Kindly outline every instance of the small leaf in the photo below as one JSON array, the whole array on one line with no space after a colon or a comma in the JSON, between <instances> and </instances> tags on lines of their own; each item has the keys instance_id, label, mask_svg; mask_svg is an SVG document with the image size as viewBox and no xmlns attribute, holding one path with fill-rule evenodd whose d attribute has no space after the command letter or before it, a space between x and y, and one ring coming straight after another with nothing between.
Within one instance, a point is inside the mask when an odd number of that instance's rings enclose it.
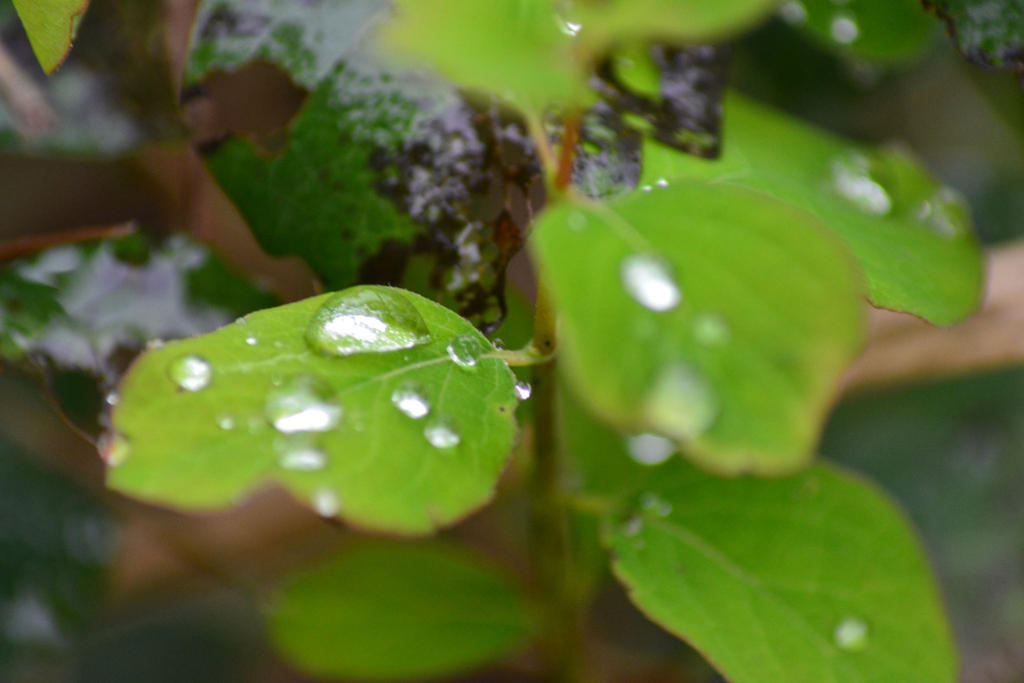
<instances>
[{"instance_id":1,"label":"small leaf","mask_svg":"<svg viewBox=\"0 0 1024 683\"><path fill-rule=\"evenodd\" d=\"M969 59L984 66L1015 68L1020 73L1024 68L1024 8L1018 0L924 0L925 6L935 12L946 24L960 51Z\"/></svg>"},{"instance_id":2,"label":"small leaf","mask_svg":"<svg viewBox=\"0 0 1024 683\"><path fill-rule=\"evenodd\" d=\"M738 683L789 681L896 681L934 683L955 681L956 665L951 635L923 551L901 514L873 486L822 464L798 476L779 480L713 478L677 461L659 468L629 514L616 522L606 538L615 558L614 573L629 590L631 600L655 622L694 645L728 680Z\"/></svg>"},{"instance_id":3,"label":"small leaf","mask_svg":"<svg viewBox=\"0 0 1024 683\"><path fill-rule=\"evenodd\" d=\"M534 621L522 597L505 575L474 557L454 549L435 545L361 545L346 549L334 559L289 581L277 596L270 620L274 642L298 668L315 675L392 680L444 675L470 669L510 653L532 633Z\"/></svg>"},{"instance_id":4,"label":"small leaf","mask_svg":"<svg viewBox=\"0 0 1024 683\"><path fill-rule=\"evenodd\" d=\"M64 60L71 47L77 25L89 4L89 0L13 0L14 5L23 24L37 58L46 73L52 73Z\"/></svg>"},{"instance_id":5,"label":"small leaf","mask_svg":"<svg viewBox=\"0 0 1024 683\"><path fill-rule=\"evenodd\" d=\"M863 335L857 273L841 244L809 214L757 193L740 188L681 181L607 205L571 201L553 207L539 218L532 245L561 316L560 346L568 379L583 402L614 424L627 430L659 432L682 443L686 454L709 468L726 472L749 470L772 473L794 469L809 460L839 374L858 349Z\"/></svg>"},{"instance_id":6,"label":"small leaf","mask_svg":"<svg viewBox=\"0 0 1024 683\"><path fill-rule=\"evenodd\" d=\"M365 286L255 313L216 332L150 351L134 365L121 386L121 401L112 414L116 438L108 451L109 485L130 495L185 508L211 508L230 505L261 485L277 482L326 516L338 516L358 526L402 533L426 533L457 520L488 500L510 452L514 430L514 377L505 363L488 355L494 348L465 321L450 311L415 294L392 288ZM336 356L336 337L324 331L359 336L365 345L358 353ZM448 347L464 337L476 348L471 367L454 362ZM387 320L416 331L415 342L395 351ZM348 304L367 301L369 295L375 300L360 313ZM394 301L393 315L382 316L380 306ZM410 391L421 399L413 410Z\"/></svg>"},{"instance_id":7,"label":"small leaf","mask_svg":"<svg viewBox=\"0 0 1024 683\"><path fill-rule=\"evenodd\" d=\"M780 13L784 20L804 29L819 42L835 50L876 62L902 62L918 56L930 45L935 33L933 23L921 9L920 0L851 0L842 4L828 0L789 0L783 3Z\"/></svg>"},{"instance_id":8,"label":"small leaf","mask_svg":"<svg viewBox=\"0 0 1024 683\"><path fill-rule=\"evenodd\" d=\"M663 178L702 178L751 187L805 208L826 223L849 245L865 272L869 299L877 306L912 313L939 325L948 325L961 320L976 308L981 295L982 265L980 251L972 232L968 208L955 192L938 184L910 155L898 149L876 150L840 140L733 94L725 103L726 143L722 158L710 162L681 154L651 142L645 149L642 183L652 184Z\"/></svg>"},{"instance_id":9,"label":"small leaf","mask_svg":"<svg viewBox=\"0 0 1024 683\"><path fill-rule=\"evenodd\" d=\"M384 42L388 47L416 64L428 64L458 84L477 90L496 94L531 110L539 111L551 102L573 102L581 96L585 82L582 69L573 63L573 29L557 16L551 0L401 0L396 5L396 18L384 26Z\"/></svg>"}]
</instances>

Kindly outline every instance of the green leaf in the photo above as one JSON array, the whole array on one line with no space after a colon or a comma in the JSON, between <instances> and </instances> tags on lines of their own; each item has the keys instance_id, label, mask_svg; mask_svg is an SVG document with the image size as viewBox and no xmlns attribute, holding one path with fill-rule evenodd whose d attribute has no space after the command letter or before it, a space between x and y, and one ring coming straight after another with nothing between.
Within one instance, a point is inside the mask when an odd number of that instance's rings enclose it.
<instances>
[{"instance_id":1,"label":"green leaf","mask_svg":"<svg viewBox=\"0 0 1024 683\"><path fill-rule=\"evenodd\" d=\"M803 28L819 42L834 49L876 62L901 62L918 56L928 47L935 32L933 24L922 11L919 0L852 0L841 4L828 0L791 0L783 4L781 14L784 19Z\"/></svg>"},{"instance_id":2,"label":"green leaf","mask_svg":"<svg viewBox=\"0 0 1024 683\"><path fill-rule=\"evenodd\" d=\"M798 476L781 480L715 479L677 461L659 468L659 475L635 502L634 515L614 527L606 538L615 557L613 571L629 591L632 601L654 621L692 644L733 683L791 681L897 681L929 683L954 682L957 670L951 636L924 554L905 519L884 496L864 481L821 464Z\"/></svg>"},{"instance_id":3,"label":"green leaf","mask_svg":"<svg viewBox=\"0 0 1024 683\"><path fill-rule=\"evenodd\" d=\"M959 49L965 56L981 65L1024 69L1024 8L1018 0L925 0L924 4L944 20Z\"/></svg>"},{"instance_id":4,"label":"green leaf","mask_svg":"<svg viewBox=\"0 0 1024 683\"><path fill-rule=\"evenodd\" d=\"M611 0L603 2L578 2L569 14L582 25L579 34L581 41L593 46L595 52L603 51L614 44L633 39L642 40L654 38L660 40L688 43L707 43L720 42L757 24L778 4L778 0L716 0L712 3L705 0Z\"/></svg>"},{"instance_id":5,"label":"green leaf","mask_svg":"<svg viewBox=\"0 0 1024 683\"><path fill-rule=\"evenodd\" d=\"M899 149L878 150L846 142L735 95L725 102L725 151L718 161L706 161L683 155L655 143L646 144L642 183L654 184L661 178L702 178L750 187L806 208L839 234L859 260L866 276L868 297L876 306L913 313L939 325L951 325L973 312L981 297L982 257L972 231L967 207L954 191L937 183L908 153Z\"/></svg>"},{"instance_id":6,"label":"green leaf","mask_svg":"<svg viewBox=\"0 0 1024 683\"><path fill-rule=\"evenodd\" d=\"M45 72L49 74L56 70L64 60L70 50L78 23L89 4L89 0L12 0L29 38L34 52Z\"/></svg>"},{"instance_id":7,"label":"green leaf","mask_svg":"<svg viewBox=\"0 0 1024 683\"><path fill-rule=\"evenodd\" d=\"M16 363L39 363L63 369L81 369L111 382L119 375L125 352L138 352L149 340L182 337L208 332L252 310L272 305L275 299L228 269L218 258L202 246L179 234L154 245L138 234L125 238L53 247L37 255L13 262L0 270L0 359Z\"/></svg>"},{"instance_id":8,"label":"green leaf","mask_svg":"<svg viewBox=\"0 0 1024 683\"><path fill-rule=\"evenodd\" d=\"M278 483L325 515L338 516L360 527L410 534L426 533L456 521L489 500L509 454L515 429L514 377L505 363L487 354L494 348L461 317L417 295L390 287L358 287L251 314L241 322L204 336L173 343L149 352L136 363L121 385L121 399L112 416L116 437L108 448L109 485L131 495L184 508L212 508L232 504L262 484ZM359 351L353 340L370 345ZM331 309L325 320L322 307Z\"/></svg>"},{"instance_id":9,"label":"green leaf","mask_svg":"<svg viewBox=\"0 0 1024 683\"><path fill-rule=\"evenodd\" d=\"M585 80L582 69L574 64L572 31L562 27L551 0L398 0L396 18L385 25L383 39L388 48L416 64L426 63L460 85L485 92L494 93L531 110L539 111L552 102L572 102L582 95Z\"/></svg>"},{"instance_id":10,"label":"green leaf","mask_svg":"<svg viewBox=\"0 0 1024 683\"><path fill-rule=\"evenodd\" d=\"M449 674L478 666L512 652L532 633L534 620L518 590L503 573L464 552L438 545L361 545L346 549L334 559L291 580L277 595L270 620L274 642L299 669L320 676L341 676L368 679L395 680Z\"/></svg>"},{"instance_id":11,"label":"green leaf","mask_svg":"<svg viewBox=\"0 0 1024 683\"><path fill-rule=\"evenodd\" d=\"M809 214L744 188L681 181L604 206L573 200L552 207L539 218L532 245L561 316L560 346L568 381L587 405L620 428L660 432L685 445L686 454L705 466L722 472L753 471L771 474L794 469L809 460L839 374L858 349L863 335L858 276L842 245Z\"/></svg>"}]
</instances>

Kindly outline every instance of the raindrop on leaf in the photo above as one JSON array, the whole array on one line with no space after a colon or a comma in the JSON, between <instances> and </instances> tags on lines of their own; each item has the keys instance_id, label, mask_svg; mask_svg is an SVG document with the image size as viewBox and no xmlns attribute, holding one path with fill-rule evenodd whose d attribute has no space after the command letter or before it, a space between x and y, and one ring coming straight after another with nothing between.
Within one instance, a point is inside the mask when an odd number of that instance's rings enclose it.
<instances>
[{"instance_id":1,"label":"raindrop on leaf","mask_svg":"<svg viewBox=\"0 0 1024 683\"><path fill-rule=\"evenodd\" d=\"M294 378L268 396L265 409L267 419L274 428L283 433L312 432L322 432L331 430L337 426L341 417L341 407L334 398L330 386L318 378L308 375L303 375Z\"/></svg>"},{"instance_id":2,"label":"raindrop on leaf","mask_svg":"<svg viewBox=\"0 0 1024 683\"><path fill-rule=\"evenodd\" d=\"M346 356L360 353L387 352L412 348L430 341L431 334L423 318L407 297L398 291L385 288L357 287L339 293L327 300L312 318L306 333L306 340L312 348L327 355Z\"/></svg>"},{"instance_id":3,"label":"raindrop on leaf","mask_svg":"<svg viewBox=\"0 0 1024 683\"><path fill-rule=\"evenodd\" d=\"M171 363L168 369L168 373L173 382L181 389L190 392L197 392L203 390L210 384L213 372L210 363L201 357L194 355L187 355L177 359Z\"/></svg>"},{"instance_id":4,"label":"raindrop on leaf","mask_svg":"<svg viewBox=\"0 0 1024 683\"><path fill-rule=\"evenodd\" d=\"M673 309L680 303L682 295L668 264L658 257L651 255L631 255L623 261L620 274L624 286L628 294L644 307L657 312L664 312Z\"/></svg>"}]
</instances>

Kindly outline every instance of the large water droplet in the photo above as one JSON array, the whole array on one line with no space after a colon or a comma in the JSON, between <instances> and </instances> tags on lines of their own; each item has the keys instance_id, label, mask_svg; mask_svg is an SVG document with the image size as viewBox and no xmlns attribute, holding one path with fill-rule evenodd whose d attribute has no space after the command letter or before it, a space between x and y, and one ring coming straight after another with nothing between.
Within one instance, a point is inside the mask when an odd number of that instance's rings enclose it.
<instances>
[{"instance_id":1,"label":"large water droplet","mask_svg":"<svg viewBox=\"0 0 1024 683\"><path fill-rule=\"evenodd\" d=\"M892 208L892 200L885 187L872 176L870 159L863 154L853 153L834 160L832 164L832 182L835 189L840 195L867 213L879 216L888 214Z\"/></svg>"},{"instance_id":2,"label":"large water droplet","mask_svg":"<svg viewBox=\"0 0 1024 683\"><path fill-rule=\"evenodd\" d=\"M731 331L727 322L721 315L705 313L696 316L693 323L693 330L694 336L699 344L710 347L719 346L728 342L731 336Z\"/></svg>"},{"instance_id":3,"label":"large water droplet","mask_svg":"<svg viewBox=\"0 0 1024 683\"><path fill-rule=\"evenodd\" d=\"M212 377L212 367L208 361L196 355L187 355L174 360L168 368L168 374L172 380L180 389L191 392L197 392L203 390L210 384Z\"/></svg>"},{"instance_id":4,"label":"large water droplet","mask_svg":"<svg viewBox=\"0 0 1024 683\"><path fill-rule=\"evenodd\" d=\"M416 385L412 383L406 383L396 388L391 395L391 402L400 411L412 419L420 419L426 416L430 411L430 405L428 400L422 390Z\"/></svg>"},{"instance_id":5,"label":"large water droplet","mask_svg":"<svg viewBox=\"0 0 1024 683\"><path fill-rule=\"evenodd\" d=\"M524 381L517 381L514 386L514 391L518 400L525 401L531 397L532 393L532 388L530 384Z\"/></svg>"},{"instance_id":6,"label":"large water droplet","mask_svg":"<svg viewBox=\"0 0 1024 683\"><path fill-rule=\"evenodd\" d=\"M855 617L846 617L837 624L833 634L833 640L838 648L852 652L863 651L868 646L869 638L869 628L863 620Z\"/></svg>"},{"instance_id":7,"label":"large water droplet","mask_svg":"<svg viewBox=\"0 0 1024 683\"><path fill-rule=\"evenodd\" d=\"M658 378L647 398L647 412L654 422L667 432L681 438L696 438L705 432L713 423L717 415L718 407L712 389L696 370L684 364L673 364L664 370Z\"/></svg>"},{"instance_id":8,"label":"large water droplet","mask_svg":"<svg viewBox=\"0 0 1024 683\"><path fill-rule=\"evenodd\" d=\"M631 457L637 462L644 465L653 466L665 462L676 450L676 445L670 440L658 435L649 433L645 433L632 436L627 438L627 447Z\"/></svg>"},{"instance_id":9,"label":"large water droplet","mask_svg":"<svg viewBox=\"0 0 1024 683\"><path fill-rule=\"evenodd\" d=\"M356 287L339 293L325 302L313 317L306 333L307 342L316 350L329 355L346 356L359 353L392 351L411 348L428 342L431 336L424 319L406 296L397 290L363 287Z\"/></svg>"},{"instance_id":10,"label":"large water droplet","mask_svg":"<svg viewBox=\"0 0 1024 683\"><path fill-rule=\"evenodd\" d=\"M653 311L662 312L675 308L681 300L681 292L668 264L658 257L651 255L631 255L623 261L620 274L624 286L628 294L641 305Z\"/></svg>"},{"instance_id":11,"label":"large water droplet","mask_svg":"<svg viewBox=\"0 0 1024 683\"><path fill-rule=\"evenodd\" d=\"M942 188L930 198L922 202L918 207L916 214L916 218L925 224L931 230L942 237L949 239L965 233L968 229L969 221L969 210L960 195L950 188Z\"/></svg>"},{"instance_id":12,"label":"large water droplet","mask_svg":"<svg viewBox=\"0 0 1024 683\"><path fill-rule=\"evenodd\" d=\"M284 448L279 459L279 464L285 469L304 472L318 471L324 468L327 462L327 456L321 449L309 444L293 444Z\"/></svg>"},{"instance_id":13,"label":"large water droplet","mask_svg":"<svg viewBox=\"0 0 1024 683\"><path fill-rule=\"evenodd\" d=\"M456 447L461 441L460 435L447 420L438 420L427 425L424 429L424 436L431 446L440 449L448 449Z\"/></svg>"},{"instance_id":14,"label":"large water droplet","mask_svg":"<svg viewBox=\"0 0 1024 683\"><path fill-rule=\"evenodd\" d=\"M312 504L315 511L322 517L335 517L340 512L341 506L341 502L339 496L333 490L326 488L320 488L312 495Z\"/></svg>"},{"instance_id":15,"label":"large water droplet","mask_svg":"<svg viewBox=\"0 0 1024 683\"><path fill-rule=\"evenodd\" d=\"M341 408L333 396L330 386L323 381L313 376L303 375L294 378L268 396L265 411L268 421L281 433L322 432L331 430L340 422Z\"/></svg>"},{"instance_id":16,"label":"large water droplet","mask_svg":"<svg viewBox=\"0 0 1024 683\"><path fill-rule=\"evenodd\" d=\"M452 361L462 368L467 369L471 369L475 367L480 357L484 352L484 347L475 336L467 334L458 337L451 341L447 347L447 352Z\"/></svg>"},{"instance_id":17,"label":"large water droplet","mask_svg":"<svg viewBox=\"0 0 1024 683\"><path fill-rule=\"evenodd\" d=\"M848 12L838 12L833 16L830 26L830 36L838 43L844 45L848 45L854 42L859 36L860 29L855 17Z\"/></svg>"}]
</instances>

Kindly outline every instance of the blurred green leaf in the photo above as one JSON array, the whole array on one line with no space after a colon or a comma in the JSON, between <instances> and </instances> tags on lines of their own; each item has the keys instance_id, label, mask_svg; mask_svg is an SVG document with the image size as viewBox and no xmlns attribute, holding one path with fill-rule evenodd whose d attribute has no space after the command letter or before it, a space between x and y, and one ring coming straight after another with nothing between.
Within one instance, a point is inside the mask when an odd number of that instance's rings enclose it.
<instances>
[{"instance_id":1,"label":"blurred green leaf","mask_svg":"<svg viewBox=\"0 0 1024 683\"><path fill-rule=\"evenodd\" d=\"M184 139L184 128L179 118L176 92L164 49L162 11L158 3L93 0L77 34L73 52L57 72L48 78L41 70L9 1L0 0L0 41L9 62L5 68L8 91L0 101L0 149L36 155L115 156L129 152L147 140ZM28 7L34 13L47 12L58 4L84 9L87 0L48 0L44 2L18 0L19 11Z\"/></svg>"},{"instance_id":2,"label":"blurred green leaf","mask_svg":"<svg viewBox=\"0 0 1024 683\"><path fill-rule=\"evenodd\" d=\"M533 632L533 618L522 596L504 573L459 550L435 545L360 545L343 550L337 557L288 581L277 597L270 617L273 637L278 646L299 669L321 676L341 676L365 679L394 680L445 675L476 667L511 653Z\"/></svg>"},{"instance_id":3,"label":"blurred green leaf","mask_svg":"<svg viewBox=\"0 0 1024 683\"><path fill-rule=\"evenodd\" d=\"M537 113L552 102L573 103L583 94L585 82L584 72L573 60L573 30L556 14L553 0L398 0L395 19L385 25L383 39L387 47L413 63L430 65L458 84L486 93L493 93Z\"/></svg>"},{"instance_id":4,"label":"blurred green leaf","mask_svg":"<svg viewBox=\"0 0 1024 683\"><path fill-rule=\"evenodd\" d=\"M923 552L904 518L876 489L856 478L820 464L796 477L778 480L750 479L718 480L678 461L660 467L647 490L635 499L632 514L619 520L608 534L616 576L625 584L634 603L654 621L694 645L731 681L738 683L789 681L899 681L929 683L954 682L957 668L950 633Z\"/></svg>"},{"instance_id":5,"label":"blurred green leaf","mask_svg":"<svg viewBox=\"0 0 1024 683\"><path fill-rule=\"evenodd\" d=\"M23 24L37 58L46 73L52 73L64 60L71 47L77 26L89 3L89 0L12 0Z\"/></svg>"},{"instance_id":6,"label":"blurred green leaf","mask_svg":"<svg viewBox=\"0 0 1024 683\"><path fill-rule=\"evenodd\" d=\"M902 62L918 56L926 49L935 33L934 26L922 9L919 0L851 0L839 4L830 0L789 0L781 5L780 13L785 21L802 27L819 42L840 52L876 62Z\"/></svg>"},{"instance_id":7,"label":"blurred green leaf","mask_svg":"<svg viewBox=\"0 0 1024 683\"><path fill-rule=\"evenodd\" d=\"M20 659L47 655L69 644L68 640L96 615L114 545L114 527L109 515L92 496L63 478L33 462L5 442L0 442L0 627L0 671L12 673Z\"/></svg>"},{"instance_id":8,"label":"blurred green leaf","mask_svg":"<svg viewBox=\"0 0 1024 683\"><path fill-rule=\"evenodd\" d=\"M338 516L360 527L418 535L452 523L489 500L510 452L515 428L514 377L504 362L485 354L494 349L468 322L439 305L406 291L367 285L260 312L216 332L152 350L134 365L121 385L121 400L112 417L116 437L108 447L109 485L129 495L186 508L211 508L233 504L262 484L278 482L326 516ZM362 352L338 356L346 343L368 345Z\"/></svg>"},{"instance_id":9,"label":"blurred green leaf","mask_svg":"<svg viewBox=\"0 0 1024 683\"><path fill-rule=\"evenodd\" d=\"M150 242L138 234L129 237L53 247L35 256L13 262L0 270L0 358L14 363L41 363L63 369L83 369L109 382L121 373L124 354L136 353L150 340L183 337L207 332L247 312L275 304L275 298L236 275L204 247L179 234L160 244Z\"/></svg>"},{"instance_id":10,"label":"blurred green leaf","mask_svg":"<svg viewBox=\"0 0 1024 683\"><path fill-rule=\"evenodd\" d=\"M1010 67L1019 70L1024 69L1024 6L1017 0L924 0L924 4L944 20L960 51L971 60L985 66Z\"/></svg>"},{"instance_id":11,"label":"blurred green leaf","mask_svg":"<svg viewBox=\"0 0 1024 683\"><path fill-rule=\"evenodd\" d=\"M810 458L839 373L858 350L863 336L858 276L842 245L811 215L745 188L680 181L606 205L571 200L552 207L538 221L532 245L561 316L560 344L567 378L583 402L619 428L660 432L679 441L687 455L708 468L724 472L752 471L771 473L794 470Z\"/></svg>"},{"instance_id":12,"label":"blurred green leaf","mask_svg":"<svg viewBox=\"0 0 1024 683\"><path fill-rule=\"evenodd\" d=\"M695 177L750 187L808 209L839 234L856 255L866 275L869 299L877 306L913 313L941 326L955 323L973 312L981 297L982 257L972 232L968 208L954 191L938 184L908 153L898 149L875 150L840 140L733 94L725 103L726 147L720 160L708 161L681 154L652 142L645 149L642 183L652 185L663 179Z\"/></svg>"}]
</instances>

